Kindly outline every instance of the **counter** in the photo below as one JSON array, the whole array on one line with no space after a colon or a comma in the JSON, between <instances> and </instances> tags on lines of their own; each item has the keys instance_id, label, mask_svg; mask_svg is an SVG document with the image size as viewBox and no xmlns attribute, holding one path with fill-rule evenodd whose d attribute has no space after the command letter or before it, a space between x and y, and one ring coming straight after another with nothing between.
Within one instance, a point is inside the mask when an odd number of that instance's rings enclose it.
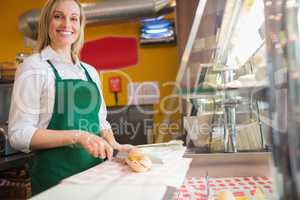
<instances>
[{"instance_id":1,"label":"counter","mask_svg":"<svg viewBox=\"0 0 300 200\"><path fill-rule=\"evenodd\" d=\"M32 198L34 200L59 199L71 199L75 200L92 199L141 199L162 200L176 199L175 192L178 192L180 187L172 187L165 185L155 184L150 180L148 185L138 184L133 186L130 184L124 184L124 177L121 176L106 184L91 184L88 180L83 184L72 184L64 182ZM251 176L255 177L262 176L270 176L271 153L261 152L263 153L240 153L230 154L226 153L214 154L193 154L185 153L184 157L193 159L186 173L186 180L201 178L203 179L207 174L211 177L246 177ZM90 179L94 178L90 173ZM159 179L159 177L153 177L153 179Z\"/></svg>"},{"instance_id":2,"label":"counter","mask_svg":"<svg viewBox=\"0 0 300 200\"><path fill-rule=\"evenodd\" d=\"M200 154L186 153L183 157L192 158L193 159L188 172L187 173L187 177L203 177L207 175L211 177L235 177L244 176L242 177L251 176L265 176L270 177L271 175L272 157L272 153L268 152L244 152L242 153L220 153Z\"/></svg>"}]
</instances>

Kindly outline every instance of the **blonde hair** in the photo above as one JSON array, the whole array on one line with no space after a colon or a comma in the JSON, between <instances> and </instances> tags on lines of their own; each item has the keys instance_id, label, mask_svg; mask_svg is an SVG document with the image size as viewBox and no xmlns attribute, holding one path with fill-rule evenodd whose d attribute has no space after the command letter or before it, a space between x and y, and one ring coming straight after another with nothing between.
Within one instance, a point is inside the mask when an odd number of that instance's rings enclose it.
<instances>
[{"instance_id":1,"label":"blonde hair","mask_svg":"<svg viewBox=\"0 0 300 200\"><path fill-rule=\"evenodd\" d=\"M48 0L44 6L41 13L40 17L39 22L38 36L37 51L40 52L46 47L49 45L51 41L49 35L49 26L52 16L52 14L58 3L59 3L67 0ZM84 37L85 17L83 9L83 8L79 0L71 0L74 1L79 6L80 10L80 30L79 35L76 41L72 44L71 49L71 53L74 58L74 56L79 57L79 54L84 42Z\"/></svg>"}]
</instances>

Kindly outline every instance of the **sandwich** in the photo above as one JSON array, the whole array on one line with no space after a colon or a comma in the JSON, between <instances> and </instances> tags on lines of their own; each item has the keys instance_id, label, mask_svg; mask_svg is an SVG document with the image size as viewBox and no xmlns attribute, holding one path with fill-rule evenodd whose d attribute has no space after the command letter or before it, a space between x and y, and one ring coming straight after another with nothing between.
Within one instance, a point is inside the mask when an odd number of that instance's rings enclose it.
<instances>
[{"instance_id":1,"label":"sandwich","mask_svg":"<svg viewBox=\"0 0 300 200\"><path fill-rule=\"evenodd\" d=\"M127 158L125 158L125 161L127 164L133 171L138 172L145 172L151 169L152 165L152 162L149 157L143 154L143 152L138 149L132 149L128 154Z\"/></svg>"},{"instance_id":2,"label":"sandwich","mask_svg":"<svg viewBox=\"0 0 300 200\"><path fill-rule=\"evenodd\" d=\"M218 192L216 196L216 200L235 200L235 198L233 194L231 193L233 192L227 191L222 191Z\"/></svg>"}]
</instances>

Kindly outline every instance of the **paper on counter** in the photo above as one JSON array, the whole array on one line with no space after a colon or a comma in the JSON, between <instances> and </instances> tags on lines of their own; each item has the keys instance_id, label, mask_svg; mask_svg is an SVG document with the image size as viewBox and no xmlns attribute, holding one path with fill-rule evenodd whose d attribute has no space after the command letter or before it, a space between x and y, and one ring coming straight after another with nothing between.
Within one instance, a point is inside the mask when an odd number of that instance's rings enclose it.
<instances>
[{"instance_id":1,"label":"paper on counter","mask_svg":"<svg viewBox=\"0 0 300 200\"><path fill-rule=\"evenodd\" d=\"M180 146L167 146L165 147L149 147L139 148L146 154L160 159L164 162L163 163L171 162L169 161L181 160L186 150L186 147Z\"/></svg>"},{"instance_id":2,"label":"paper on counter","mask_svg":"<svg viewBox=\"0 0 300 200\"><path fill-rule=\"evenodd\" d=\"M180 146L152 146L148 147L140 147L139 150L141 150L144 154L148 156L152 162L152 163L157 164L161 164L180 159L182 159L183 156L186 150L186 147ZM127 157L127 154L126 154L119 152L118 151L117 157L119 158L123 158Z\"/></svg>"},{"instance_id":3,"label":"paper on counter","mask_svg":"<svg viewBox=\"0 0 300 200\"><path fill-rule=\"evenodd\" d=\"M107 161L88 170L63 180L62 183L65 184L86 184L107 185L112 185L119 184L117 185L144 186L154 186L158 185L165 186L170 186L178 188L180 187L184 180L190 164L192 159L188 158L183 158L171 161L162 164L153 164L153 165L150 171L139 173L134 172L126 165L119 162L113 161Z\"/></svg>"},{"instance_id":4,"label":"paper on counter","mask_svg":"<svg viewBox=\"0 0 300 200\"><path fill-rule=\"evenodd\" d=\"M145 200L164 199L167 189L165 188L180 188L184 180L192 159L188 158L181 158L185 151L185 148L181 147L177 148L153 147L142 149L150 155L163 160L163 164L154 163L150 171L139 173L134 172L126 165L120 162L115 158L114 160L105 162L92 168L63 180L60 184L52 188L33 198L34 200L55 199L71 199L75 200L88 199L103 199L110 200L129 198L132 200L138 200L143 199Z\"/></svg>"},{"instance_id":5,"label":"paper on counter","mask_svg":"<svg viewBox=\"0 0 300 200\"><path fill-rule=\"evenodd\" d=\"M111 161L106 161L103 163L85 171L65 179L58 185L40 194L33 198L34 200L59 199L70 199L74 200L99 199L111 200L127 198L133 200L153 200L164 199L167 189L165 188L180 188L184 180L192 159L188 158L182 158L185 151L185 147L153 147L149 148L147 147L142 150L151 157L155 157L162 160L163 164L154 163L150 171L139 173L134 172L126 165L115 158Z\"/></svg>"},{"instance_id":6,"label":"paper on counter","mask_svg":"<svg viewBox=\"0 0 300 200\"><path fill-rule=\"evenodd\" d=\"M146 186L151 185L164 185L179 188L183 182L185 178L187 172L192 159L190 158L182 158L183 155L187 147L179 146L164 146L162 147L150 147L140 148L143 152L151 157L155 157L163 161L163 164L154 162L152 167L150 171L139 173L133 172L128 166L123 163L118 162L114 161L107 161L101 164L83 172L63 180L63 183L82 184L95 184L99 185L114 184L137 185L142 185Z\"/></svg>"},{"instance_id":7,"label":"paper on counter","mask_svg":"<svg viewBox=\"0 0 300 200\"><path fill-rule=\"evenodd\" d=\"M140 199L146 200L163 199L166 189L166 187L162 186L146 186L148 187L140 186L136 186L120 185L118 184L102 186L96 185L72 185L60 184L32 198L32 200L44 200L61 199L84 200L103 200L101 199L110 200L124 199L137 200L142 200Z\"/></svg>"}]
</instances>

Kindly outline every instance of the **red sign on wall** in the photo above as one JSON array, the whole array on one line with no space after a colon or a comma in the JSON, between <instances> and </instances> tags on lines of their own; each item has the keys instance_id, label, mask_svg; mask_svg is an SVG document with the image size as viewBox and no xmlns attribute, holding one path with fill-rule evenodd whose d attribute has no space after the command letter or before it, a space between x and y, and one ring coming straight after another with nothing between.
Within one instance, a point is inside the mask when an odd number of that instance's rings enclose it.
<instances>
[{"instance_id":1,"label":"red sign on wall","mask_svg":"<svg viewBox=\"0 0 300 200\"><path fill-rule=\"evenodd\" d=\"M110 77L109 79L109 83L110 91L113 92L121 92L121 78L119 77Z\"/></svg>"},{"instance_id":2,"label":"red sign on wall","mask_svg":"<svg viewBox=\"0 0 300 200\"><path fill-rule=\"evenodd\" d=\"M126 67L135 66L138 62L138 50L139 46L138 43L137 38L133 37L107 37L85 42L81 52L81 60L93 66L98 70L105 70L118 69Z\"/></svg>"}]
</instances>

